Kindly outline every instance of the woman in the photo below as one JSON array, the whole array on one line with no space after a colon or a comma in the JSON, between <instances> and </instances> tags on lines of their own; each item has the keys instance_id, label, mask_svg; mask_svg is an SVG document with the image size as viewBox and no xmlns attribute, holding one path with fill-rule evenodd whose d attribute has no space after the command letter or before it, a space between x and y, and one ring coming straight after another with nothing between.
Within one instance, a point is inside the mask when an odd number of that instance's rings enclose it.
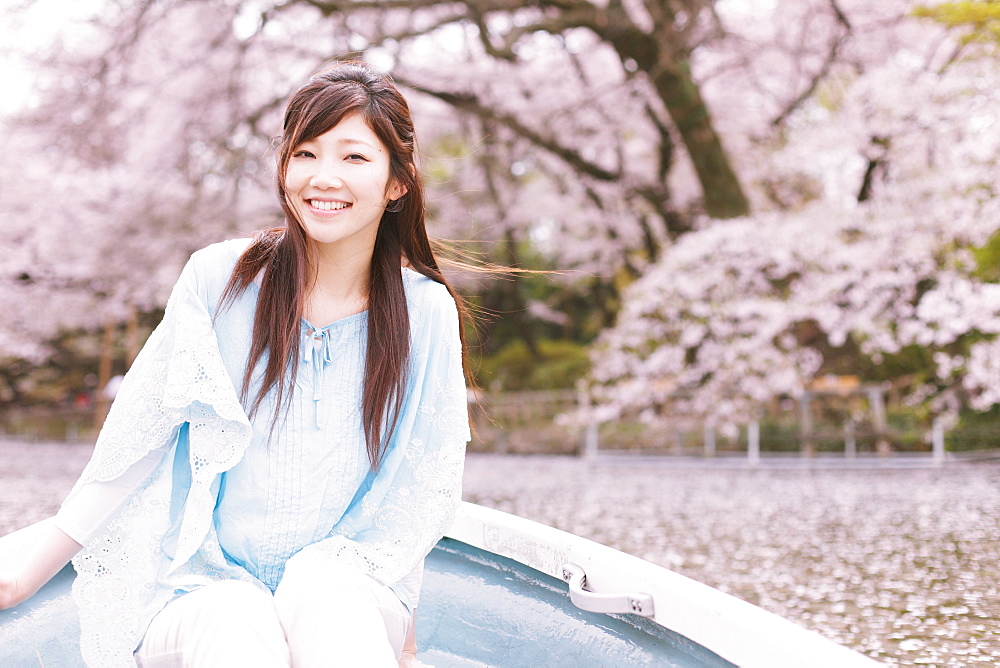
<instances>
[{"instance_id":1,"label":"woman","mask_svg":"<svg viewBox=\"0 0 1000 668\"><path fill-rule=\"evenodd\" d=\"M423 559L450 524L460 498L462 464L469 433L462 360L461 303L443 279L426 235L422 183L415 165L412 119L405 101L388 78L360 63L340 64L311 78L288 102L278 157L277 186L287 226L259 233L255 239L219 243L193 254L172 293L165 316L123 382L90 462L40 544L16 573L0 576L0 608L15 605L35 592L76 553L74 594L81 612L82 650L89 665L140 665L229 666L396 665L416 606Z\"/></svg>"}]
</instances>

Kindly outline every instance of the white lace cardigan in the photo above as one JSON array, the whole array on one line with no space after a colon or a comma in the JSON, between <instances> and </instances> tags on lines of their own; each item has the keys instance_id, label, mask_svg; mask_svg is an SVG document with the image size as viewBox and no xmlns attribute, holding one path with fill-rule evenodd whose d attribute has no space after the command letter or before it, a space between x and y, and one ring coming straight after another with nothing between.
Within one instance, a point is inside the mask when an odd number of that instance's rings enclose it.
<instances>
[{"instance_id":1,"label":"white lace cardigan","mask_svg":"<svg viewBox=\"0 0 1000 668\"><path fill-rule=\"evenodd\" d=\"M215 528L220 476L238 464L249 448L259 447L263 438L249 421L235 389L231 346L245 346L250 337L221 336L219 322L228 312L214 313L220 293L246 239L213 245L193 255L171 294L164 317L125 377L100 435L93 456L66 503L86 484L114 480L157 448L169 454L102 532L91 538L73 561L78 574L73 589L81 619L81 650L88 665L104 668L134 665L132 654L153 615L174 596L218 579L238 579L267 586L226 555ZM322 536L295 553L348 562L388 585L399 582L421 561L449 526L460 499L464 447L470 437L456 307L444 287L410 270L403 270L411 323L411 357L407 398L378 474L368 474L356 490L349 490L347 508Z\"/></svg>"}]
</instances>

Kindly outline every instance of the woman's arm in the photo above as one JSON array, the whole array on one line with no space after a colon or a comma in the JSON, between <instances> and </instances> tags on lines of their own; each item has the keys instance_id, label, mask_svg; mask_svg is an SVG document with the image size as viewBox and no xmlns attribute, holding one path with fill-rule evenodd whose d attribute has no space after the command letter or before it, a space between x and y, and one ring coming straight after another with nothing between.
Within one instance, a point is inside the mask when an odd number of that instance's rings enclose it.
<instances>
[{"instance_id":1,"label":"woman's arm","mask_svg":"<svg viewBox=\"0 0 1000 668\"><path fill-rule=\"evenodd\" d=\"M36 542L24 555L19 566L10 571L0 573L0 609L14 607L32 596L47 582L63 568L82 546L67 535L51 521L47 521Z\"/></svg>"},{"instance_id":2,"label":"woman's arm","mask_svg":"<svg viewBox=\"0 0 1000 668\"><path fill-rule=\"evenodd\" d=\"M137 490L145 484L164 459L170 447L165 444L134 464L120 477L108 482L93 482L81 486L73 492L53 519L43 522L36 540L22 555L20 565L9 571L0 571L0 610L15 606L29 598L62 569L84 544L103 529L128 501Z\"/></svg>"},{"instance_id":3,"label":"woman's arm","mask_svg":"<svg viewBox=\"0 0 1000 668\"><path fill-rule=\"evenodd\" d=\"M168 441L147 453L144 457L133 464L121 475L107 482L91 482L74 489L63 503L55 518L55 523L63 532L81 545L86 544L104 529L139 489L145 485L162 463L172 446L173 441Z\"/></svg>"}]
</instances>

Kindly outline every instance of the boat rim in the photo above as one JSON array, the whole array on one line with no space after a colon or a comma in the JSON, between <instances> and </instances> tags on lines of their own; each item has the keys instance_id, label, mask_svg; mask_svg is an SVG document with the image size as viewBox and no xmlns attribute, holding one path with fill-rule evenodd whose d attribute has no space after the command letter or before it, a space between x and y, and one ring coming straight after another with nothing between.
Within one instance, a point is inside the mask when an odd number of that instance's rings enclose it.
<instances>
[{"instance_id":1,"label":"boat rim","mask_svg":"<svg viewBox=\"0 0 1000 668\"><path fill-rule=\"evenodd\" d=\"M622 601L649 601L651 609L636 611L663 627L683 636L735 664L747 668L800 668L806 664L814 668L863 668L884 665L876 661L766 610L663 567L588 539L511 514L468 502L462 502L454 522L446 537L513 560L557 579L569 582L571 596L580 608L595 611L602 597L616 609L607 611L619 614L625 612L615 606ZM572 590L582 584L585 590L582 596ZM588 601L587 593L600 597Z\"/></svg>"}]
</instances>

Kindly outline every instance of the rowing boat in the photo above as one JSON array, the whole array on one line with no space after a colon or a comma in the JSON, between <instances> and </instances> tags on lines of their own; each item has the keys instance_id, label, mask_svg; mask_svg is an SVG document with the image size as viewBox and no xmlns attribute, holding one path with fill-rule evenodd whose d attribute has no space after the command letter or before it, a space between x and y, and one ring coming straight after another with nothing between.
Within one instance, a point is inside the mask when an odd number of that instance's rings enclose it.
<instances>
[{"instance_id":1,"label":"rowing boat","mask_svg":"<svg viewBox=\"0 0 1000 668\"><path fill-rule=\"evenodd\" d=\"M717 590L646 561L574 535L489 508L464 502L453 526L427 558L417 626L418 659L437 668L499 666L611 666L819 668L863 668L881 664L780 617ZM70 591L75 572L68 566L29 601L13 609L0 612L0 666L39 666L68 668L84 665L78 647L79 619ZM4 556L33 541L38 524L0 539L0 567L4 566Z\"/></svg>"}]
</instances>

